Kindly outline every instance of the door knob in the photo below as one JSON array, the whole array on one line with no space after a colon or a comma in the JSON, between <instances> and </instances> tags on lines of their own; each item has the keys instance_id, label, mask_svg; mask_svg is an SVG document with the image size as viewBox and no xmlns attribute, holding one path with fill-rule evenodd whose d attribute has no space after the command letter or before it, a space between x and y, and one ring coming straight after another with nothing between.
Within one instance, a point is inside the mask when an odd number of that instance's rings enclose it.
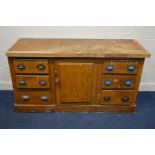
<instances>
[{"instance_id":1,"label":"door knob","mask_svg":"<svg viewBox=\"0 0 155 155\"><path fill-rule=\"evenodd\" d=\"M60 81L59 77L58 72L56 69L54 73L55 73L55 82L57 85Z\"/></svg>"},{"instance_id":2,"label":"door knob","mask_svg":"<svg viewBox=\"0 0 155 155\"><path fill-rule=\"evenodd\" d=\"M55 76L55 83L58 84L60 80L59 81L59 76Z\"/></svg>"}]
</instances>

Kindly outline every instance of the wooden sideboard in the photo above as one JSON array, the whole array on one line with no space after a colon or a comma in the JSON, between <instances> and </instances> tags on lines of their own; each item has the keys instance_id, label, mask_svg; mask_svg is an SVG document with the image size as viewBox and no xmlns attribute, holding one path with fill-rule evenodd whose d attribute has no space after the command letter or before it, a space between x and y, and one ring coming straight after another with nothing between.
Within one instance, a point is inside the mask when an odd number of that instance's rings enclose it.
<instances>
[{"instance_id":1,"label":"wooden sideboard","mask_svg":"<svg viewBox=\"0 0 155 155\"><path fill-rule=\"evenodd\" d=\"M133 112L136 110L136 101L145 57L149 57L150 53L139 44L136 40L128 39L28 39L24 38L18 40L7 52L10 68L15 97L15 107L16 111L32 112L63 111L92 111L96 112L101 111L110 111Z\"/></svg>"}]
</instances>

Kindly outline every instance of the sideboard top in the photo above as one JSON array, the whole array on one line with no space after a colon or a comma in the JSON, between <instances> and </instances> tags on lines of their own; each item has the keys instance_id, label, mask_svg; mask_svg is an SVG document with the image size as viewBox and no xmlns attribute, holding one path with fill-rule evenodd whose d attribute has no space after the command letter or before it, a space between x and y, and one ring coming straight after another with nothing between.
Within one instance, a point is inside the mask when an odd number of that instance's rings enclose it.
<instances>
[{"instance_id":1,"label":"sideboard top","mask_svg":"<svg viewBox=\"0 0 155 155\"><path fill-rule=\"evenodd\" d=\"M131 39L41 39L24 38L20 39L8 50L7 55L9 57L79 57L96 58L121 57L125 57L140 58L149 57L150 53L139 43L135 40Z\"/></svg>"}]
</instances>

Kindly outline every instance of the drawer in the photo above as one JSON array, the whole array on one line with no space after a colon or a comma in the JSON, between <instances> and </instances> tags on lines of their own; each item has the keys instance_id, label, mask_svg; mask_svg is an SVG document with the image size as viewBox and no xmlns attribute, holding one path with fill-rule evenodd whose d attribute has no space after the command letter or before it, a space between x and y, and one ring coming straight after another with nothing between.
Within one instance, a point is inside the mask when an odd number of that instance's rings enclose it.
<instances>
[{"instance_id":1,"label":"drawer","mask_svg":"<svg viewBox=\"0 0 155 155\"><path fill-rule=\"evenodd\" d=\"M136 80L136 76L132 75L102 75L102 89L134 89Z\"/></svg>"},{"instance_id":2,"label":"drawer","mask_svg":"<svg viewBox=\"0 0 155 155\"><path fill-rule=\"evenodd\" d=\"M122 61L121 60L119 61L105 61L103 64L103 73L113 73L124 74L122 73L127 74L136 74L138 70L138 61L124 61L126 60Z\"/></svg>"},{"instance_id":3,"label":"drawer","mask_svg":"<svg viewBox=\"0 0 155 155\"><path fill-rule=\"evenodd\" d=\"M100 104L113 105L128 105L135 104L136 100L137 92L135 91L121 91L115 90L117 91L108 90L104 90L106 91L101 91L100 94Z\"/></svg>"},{"instance_id":4,"label":"drawer","mask_svg":"<svg viewBox=\"0 0 155 155\"><path fill-rule=\"evenodd\" d=\"M47 75L41 76L43 75L16 75L16 84L17 88L48 88L50 87L49 82L49 76Z\"/></svg>"},{"instance_id":5,"label":"drawer","mask_svg":"<svg viewBox=\"0 0 155 155\"><path fill-rule=\"evenodd\" d=\"M38 104L43 105L48 104L52 104L51 101L51 96L49 91L35 91L29 90L31 91L18 91L16 92L16 96L17 104L32 104L32 105L36 104L40 105Z\"/></svg>"},{"instance_id":6,"label":"drawer","mask_svg":"<svg viewBox=\"0 0 155 155\"><path fill-rule=\"evenodd\" d=\"M15 73L34 73L41 74L45 74L49 73L49 71L48 60L31 60L33 59L29 60L21 60L21 59L19 60L15 59L17 60L13 60L14 70Z\"/></svg>"}]
</instances>

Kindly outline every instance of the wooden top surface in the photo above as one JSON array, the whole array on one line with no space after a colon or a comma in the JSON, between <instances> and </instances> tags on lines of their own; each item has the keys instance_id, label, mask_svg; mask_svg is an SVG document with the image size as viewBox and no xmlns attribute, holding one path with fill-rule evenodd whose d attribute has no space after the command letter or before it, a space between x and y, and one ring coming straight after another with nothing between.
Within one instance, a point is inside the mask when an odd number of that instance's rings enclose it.
<instances>
[{"instance_id":1,"label":"wooden top surface","mask_svg":"<svg viewBox=\"0 0 155 155\"><path fill-rule=\"evenodd\" d=\"M150 53L140 44L135 40L129 39L30 39L26 39L22 38L24 39L19 39L9 50L7 53L8 58L9 57L79 57L96 58L121 57L125 57L130 58L128 57L137 58L149 57Z\"/></svg>"}]
</instances>

